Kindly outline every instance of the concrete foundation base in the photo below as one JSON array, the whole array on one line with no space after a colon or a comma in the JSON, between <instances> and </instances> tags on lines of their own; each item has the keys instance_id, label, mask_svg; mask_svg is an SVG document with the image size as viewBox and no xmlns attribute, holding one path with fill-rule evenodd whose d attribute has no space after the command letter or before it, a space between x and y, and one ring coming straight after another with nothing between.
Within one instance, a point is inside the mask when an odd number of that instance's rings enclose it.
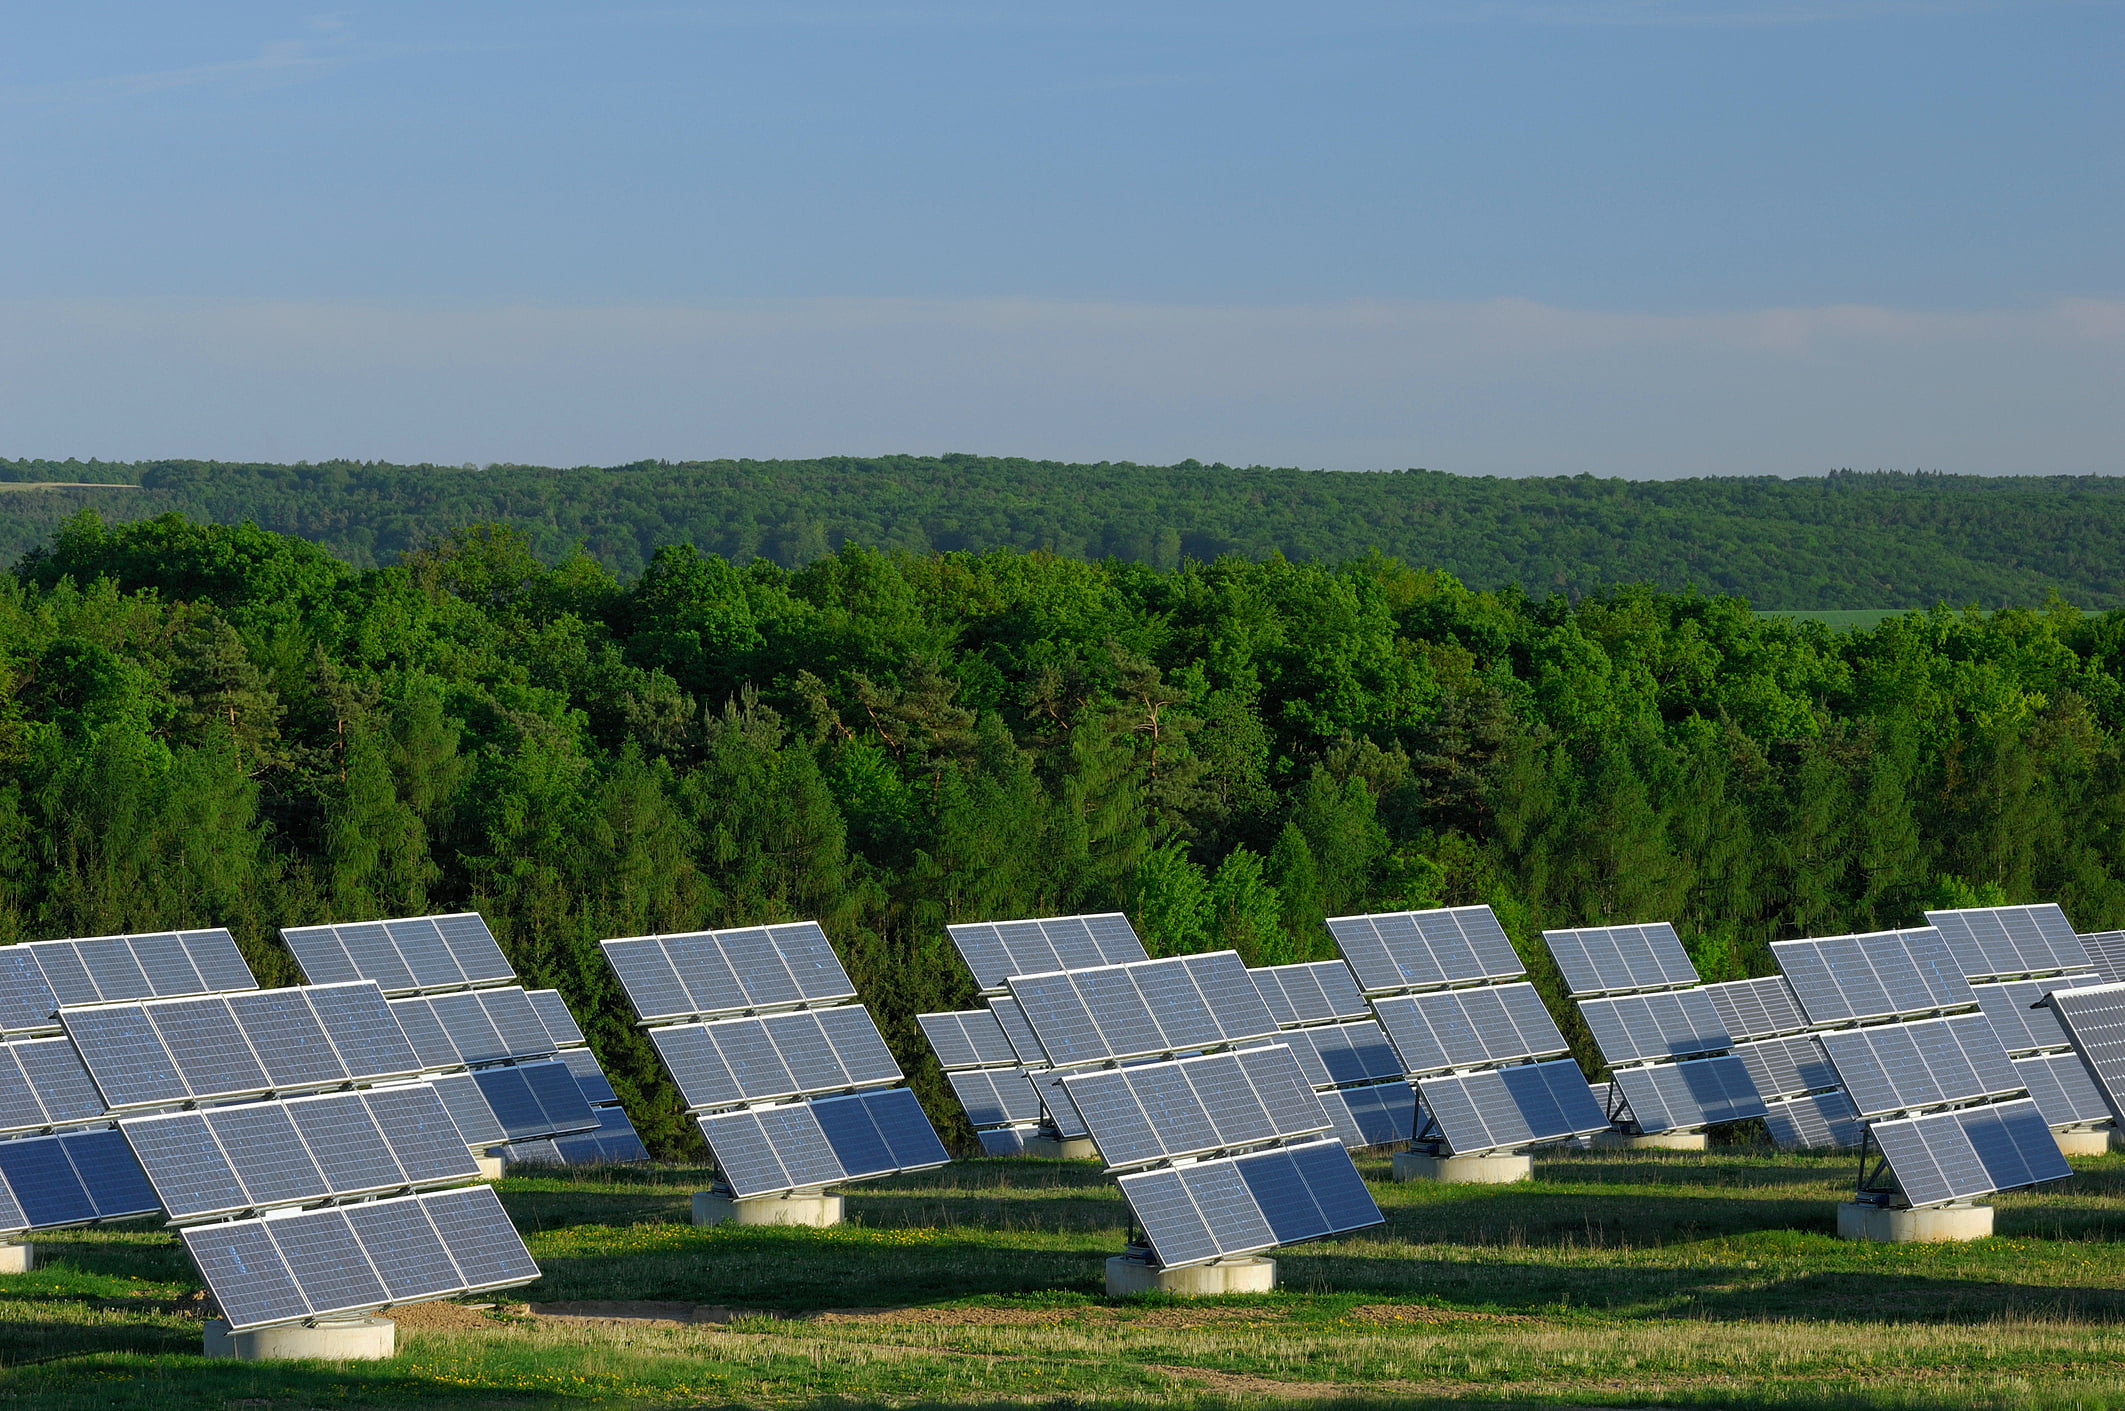
<instances>
[{"instance_id":1,"label":"concrete foundation base","mask_svg":"<svg viewBox=\"0 0 2125 1411\"><path fill-rule=\"evenodd\" d=\"M1855 1202L1842 1202L1838 1208L1838 1231L1839 1238L1877 1242L1954 1242L1989 1237L1994 1231L1994 1209L1988 1205L1948 1206L1917 1209L1898 1209Z\"/></svg>"},{"instance_id":2,"label":"concrete foundation base","mask_svg":"<svg viewBox=\"0 0 2125 1411\"><path fill-rule=\"evenodd\" d=\"M1703 1151L1708 1149L1708 1135L1703 1131L1689 1132L1676 1131L1633 1136L1614 1132L1597 1134L1593 1141L1594 1147L1605 1149Z\"/></svg>"},{"instance_id":3,"label":"concrete foundation base","mask_svg":"<svg viewBox=\"0 0 2125 1411\"><path fill-rule=\"evenodd\" d=\"M2112 1129L2098 1129L2090 1131L2070 1131L2053 1133L2062 1154L2069 1156L2096 1156L2105 1154L2111 1149Z\"/></svg>"},{"instance_id":4,"label":"concrete foundation base","mask_svg":"<svg viewBox=\"0 0 2125 1411\"><path fill-rule=\"evenodd\" d=\"M474 1152L473 1157L479 1171L479 1179L483 1181L498 1181L503 1178L505 1166L505 1158L499 1154Z\"/></svg>"},{"instance_id":5,"label":"concrete foundation base","mask_svg":"<svg viewBox=\"0 0 2125 1411\"><path fill-rule=\"evenodd\" d=\"M772 1196L738 1199L712 1192L695 1192L692 1197L692 1223L698 1226L731 1223L742 1225L788 1225L822 1227L839 1225L843 1219L843 1197L837 1194Z\"/></svg>"},{"instance_id":6,"label":"concrete foundation base","mask_svg":"<svg viewBox=\"0 0 2125 1411\"><path fill-rule=\"evenodd\" d=\"M36 1265L34 1244L8 1241L0 1243L0 1274L19 1274L31 1271Z\"/></svg>"},{"instance_id":7,"label":"concrete foundation base","mask_svg":"<svg viewBox=\"0 0 2125 1411\"><path fill-rule=\"evenodd\" d=\"M1211 1264L1167 1269L1130 1256L1111 1257L1106 1264L1106 1291L1111 1298L1153 1291L1182 1295L1208 1295L1273 1291L1277 1286L1277 1269L1274 1259L1255 1257L1219 1261Z\"/></svg>"},{"instance_id":8,"label":"concrete foundation base","mask_svg":"<svg viewBox=\"0 0 2125 1411\"><path fill-rule=\"evenodd\" d=\"M1395 1181L1427 1181L1443 1183L1505 1184L1532 1179L1532 1157L1527 1154L1449 1156L1436 1157L1414 1152L1394 1154L1391 1169Z\"/></svg>"},{"instance_id":9,"label":"concrete foundation base","mask_svg":"<svg viewBox=\"0 0 2125 1411\"><path fill-rule=\"evenodd\" d=\"M224 1319L207 1319L202 1340L205 1357L253 1361L305 1359L326 1360L374 1360L392 1357L395 1350L395 1324L386 1318L371 1317L321 1322L314 1326L289 1325L231 1333Z\"/></svg>"},{"instance_id":10,"label":"concrete foundation base","mask_svg":"<svg viewBox=\"0 0 2125 1411\"><path fill-rule=\"evenodd\" d=\"M1023 1150L1026 1156L1054 1159L1096 1159L1098 1154L1095 1144L1088 1138L1058 1138L1043 1136L1032 1136L1025 1140Z\"/></svg>"}]
</instances>

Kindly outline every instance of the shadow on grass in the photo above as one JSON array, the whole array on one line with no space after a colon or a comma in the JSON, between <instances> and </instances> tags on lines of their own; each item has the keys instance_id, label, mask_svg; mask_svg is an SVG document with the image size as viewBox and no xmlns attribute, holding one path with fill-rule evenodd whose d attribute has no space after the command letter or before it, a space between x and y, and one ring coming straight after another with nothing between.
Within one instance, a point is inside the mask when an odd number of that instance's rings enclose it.
<instances>
[{"instance_id":1,"label":"shadow on grass","mask_svg":"<svg viewBox=\"0 0 2125 1411\"><path fill-rule=\"evenodd\" d=\"M196 1323L187 1332L184 1328L143 1321L107 1321L19 1320L8 1318L0 1321L0 1370L52 1364L69 1359L115 1353L155 1356L201 1352L201 1331Z\"/></svg>"}]
</instances>

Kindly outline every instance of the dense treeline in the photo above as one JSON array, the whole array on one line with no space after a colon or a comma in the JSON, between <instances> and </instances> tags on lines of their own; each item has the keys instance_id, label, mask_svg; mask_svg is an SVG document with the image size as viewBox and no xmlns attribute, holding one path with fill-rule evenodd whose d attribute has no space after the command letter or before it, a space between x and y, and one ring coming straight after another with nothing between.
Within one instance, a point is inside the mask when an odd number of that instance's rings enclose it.
<instances>
[{"instance_id":1,"label":"dense treeline","mask_svg":"<svg viewBox=\"0 0 2125 1411\"><path fill-rule=\"evenodd\" d=\"M1322 917L1362 909L1483 901L1495 907L1563 1017L1541 927L1671 917L1711 979L1767 972L1769 940L1905 922L1937 900L2058 898L2084 928L2125 925L2125 617L2070 610L1911 614L1856 634L1758 618L1740 600L1622 588L1578 600L1471 591L1451 576L1369 556L1341 568L1230 558L1168 570L1023 553L907 555L848 547L794 570L667 547L627 582L581 554L548 567L505 527L457 531L382 569L356 570L301 539L168 517L114 528L84 515L0 582L6 709L0 729L0 937L14 939L227 923L269 984L296 974L274 936L282 924L475 906L488 916L523 974L568 994L651 1143L677 1154L692 1137L596 952L599 937L806 916L821 918L947 1131L960 1121L911 1022L914 1013L971 999L941 930L946 921L1124 907L1157 953L1233 945L1254 964L1332 955Z\"/></svg>"},{"instance_id":2,"label":"dense treeline","mask_svg":"<svg viewBox=\"0 0 2125 1411\"><path fill-rule=\"evenodd\" d=\"M1636 482L1579 476L1509 480L1430 473L1353 474L1216 466L1076 465L967 456L639 464L613 468L399 466L345 462L291 466L170 461L127 464L0 460L0 482L108 481L134 489L10 491L0 495L0 558L25 553L84 503L125 519L173 511L226 525L248 521L318 542L360 568L385 564L452 527L478 521L513 524L549 564L580 548L618 575L638 575L661 546L683 543L742 564L758 557L796 568L853 541L889 552L1040 550L1091 561L1112 557L1161 569L1231 555L1340 563L1373 551L1450 571L1471 587L1583 596L1625 581L1743 596L1768 609L2040 605L2054 589L2084 607L2125 606L2125 478L1952 477L1887 474Z\"/></svg>"}]
</instances>

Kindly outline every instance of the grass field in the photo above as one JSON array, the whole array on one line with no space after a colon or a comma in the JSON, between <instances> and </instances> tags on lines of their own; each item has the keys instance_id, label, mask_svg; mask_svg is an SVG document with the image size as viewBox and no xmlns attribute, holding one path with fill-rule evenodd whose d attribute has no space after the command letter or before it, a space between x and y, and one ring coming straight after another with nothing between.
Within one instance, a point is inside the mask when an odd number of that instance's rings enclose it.
<instances>
[{"instance_id":1,"label":"grass field","mask_svg":"<svg viewBox=\"0 0 2125 1411\"><path fill-rule=\"evenodd\" d=\"M80 1408L545 1407L1051 1405L1567 1406L2125 1406L2125 1156L2079 1161L2075 1178L2043 1193L1999 1197L1998 1236L1960 1247L1867 1246L1833 1238L1834 1202L1850 1187L1851 1159L1720 1152L1538 1157L1538 1183L1498 1188L1374 1184L1389 1224L1349 1240L1281 1251L1282 1292L1205 1301L1104 1299L1102 1261L1120 1245L1124 1207L1094 1164L980 1160L854 1192L837 1230L697 1229L682 1222L704 1171L668 1168L506 1181L502 1194L547 1275L489 1311L444 1303L399 1310L399 1356L371 1364L232 1364L199 1359L199 1290L174 1239L157 1228L68 1233L41 1242L52 1263L30 1275L0 1277L0 1402L64 1411Z\"/></svg>"}]
</instances>

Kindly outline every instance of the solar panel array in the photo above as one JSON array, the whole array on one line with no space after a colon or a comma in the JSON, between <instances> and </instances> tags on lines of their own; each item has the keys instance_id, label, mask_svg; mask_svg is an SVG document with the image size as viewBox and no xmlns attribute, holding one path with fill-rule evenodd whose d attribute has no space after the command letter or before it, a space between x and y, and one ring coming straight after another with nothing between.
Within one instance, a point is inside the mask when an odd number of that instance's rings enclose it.
<instances>
[{"instance_id":1,"label":"solar panel array","mask_svg":"<svg viewBox=\"0 0 2125 1411\"><path fill-rule=\"evenodd\" d=\"M50 1130L104 1119L108 1109L72 1043L62 1036L18 1040L0 1045L0 1136Z\"/></svg>"},{"instance_id":2,"label":"solar panel array","mask_svg":"<svg viewBox=\"0 0 2125 1411\"><path fill-rule=\"evenodd\" d=\"M2113 1118L2125 1122L2125 982L2051 990L2040 1002L2056 1016L2085 1072Z\"/></svg>"},{"instance_id":3,"label":"solar panel array","mask_svg":"<svg viewBox=\"0 0 2125 1411\"><path fill-rule=\"evenodd\" d=\"M2088 967L2105 983L2125 982L2125 931L2108 931L2082 935L2081 939L2088 958Z\"/></svg>"},{"instance_id":4,"label":"solar panel array","mask_svg":"<svg viewBox=\"0 0 2125 1411\"><path fill-rule=\"evenodd\" d=\"M1764 1120L1773 1143L1784 1150L1848 1149L1861 1146L1866 1136L1866 1125L1841 1087L1768 1103Z\"/></svg>"},{"instance_id":5,"label":"solar panel array","mask_svg":"<svg viewBox=\"0 0 2125 1411\"><path fill-rule=\"evenodd\" d=\"M1383 1218L1341 1143L1327 1140L1124 1174L1117 1180L1158 1263L1169 1268L1206 1263L1380 1224Z\"/></svg>"},{"instance_id":6,"label":"solar panel array","mask_svg":"<svg viewBox=\"0 0 2125 1411\"><path fill-rule=\"evenodd\" d=\"M1690 1057L1725 1052L1733 1041L1710 998L1700 988L1584 999L1578 1005L1599 1049L1611 1065Z\"/></svg>"},{"instance_id":7,"label":"solar panel array","mask_svg":"<svg viewBox=\"0 0 2125 1411\"><path fill-rule=\"evenodd\" d=\"M1125 916L1118 912L1028 920L948 924L947 933L984 994L1002 994L1009 977L1122 964L1149 958Z\"/></svg>"},{"instance_id":8,"label":"solar panel array","mask_svg":"<svg viewBox=\"0 0 2125 1411\"><path fill-rule=\"evenodd\" d=\"M721 1180L735 1199L806 1190L944 1164L950 1159L911 1091L894 1085L904 1076L862 1004L820 926L806 923L607 940L600 944L709 1145Z\"/></svg>"},{"instance_id":9,"label":"solar panel array","mask_svg":"<svg viewBox=\"0 0 2125 1411\"><path fill-rule=\"evenodd\" d=\"M1326 925L1366 995L1517 979L1526 969L1488 905L1329 918Z\"/></svg>"},{"instance_id":10,"label":"solar panel array","mask_svg":"<svg viewBox=\"0 0 2125 1411\"><path fill-rule=\"evenodd\" d=\"M918 1014L918 1021L985 1151L995 1156L1023 1152L1025 1138L1045 1114L1039 1091L1027 1073L993 1009Z\"/></svg>"},{"instance_id":11,"label":"solar panel array","mask_svg":"<svg viewBox=\"0 0 2125 1411\"><path fill-rule=\"evenodd\" d=\"M1698 984L1700 978L1670 923L1660 922L1636 925L1544 931L1544 938L1573 998L1674 988Z\"/></svg>"},{"instance_id":12,"label":"solar panel array","mask_svg":"<svg viewBox=\"0 0 2125 1411\"><path fill-rule=\"evenodd\" d=\"M616 1119L597 1111L575 1074L589 1072L591 1089L610 1104L618 1099L588 1051L570 1065L556 1062L562 1047L582 1045L584 1037L557 991L526 991L479 913L462 913L282 929L282 934L312 986L357 979L377 984L391 998L389 1007L419 1058L418 1073L437 1078L470 1072L470 1080L440 1085L470 1147L499 1147L505 1159L565 1160L561 1138L586 1159L605 1159L604 1132ZM611 1151L631 1152L627 1140L615 1136Z\"/></svg>"},{"instance_id":13,"label":"solar panel array","mask_svg":"<svg viewBox=\"0 0 2125 1411\"><path fill-rule=\"evenodd\" d=\"M562 996L556 990L529 990L528 996L555 1046L558 1060L567 1067L598 1125L592 1129L560 1132L556 1136L506 1144L501 1151L512 1164L575 1166L647 1161L649 1153L620 1103L620 1098L589 1048Z\"/></svg>"},{"instance_id":14,"label":"solar panel array","mask_svg":"<svg viewBox=\"0 0 2125 1411\"><path fill-rule=\"evenodd\" d=\"M1413 1132L1416 1094L1406 1081L1401 1061L1347 965L1338 960L1249 969L1248 973L1341 1140L1350 1150L1408 1142Z\"/></svg>"},{"instance_id":15,"label":"solar panel array","mask_svg":"<svg viewBox=\"0 0 2125 1411\"><path fill-rule=\"evenodd\" d=\"M1548 1062L1568 1047L1531 985L1510 940L1486 905L1332 919L1328 924L1417 1094L1411 1140L1434 1150L1466 1155L1588 1135L1609 1125L1574 1062Z\"/></svg>"},{"instance_id":16,"label":"solar panel array","mask_svg":"<svg viewBox=\"0 0 2125 1411\"><path fill-rule=\"evenodd\" d=\"M1266 1037L1279 1029L1236 952L1220 951L1043 974L1011 976L1007 984L1050 1063L1058 1068L1182 1053Z\"/></svg>"},{"instance_id":17,"label":"solar panel array","mask_svg":"<svg viewBox=\"0 0 2125 1411\"><path fill-rule=\"evenodd\" d=\"M2056 1141L1961 970L1961 964L1939 931L1929 927L1773 944L1772 950L1811 1023L1827 1027L1819 1036L1824 1053L1882 1162L1870 1170L1863 1159L1860 1199L1923 1206L2017 1187L2070 1174Z\"/></svg>"},{"instance_id":18,"label":"solar panel array","mask_svg":"<svg viewBox=\"0 0 2125 1411\"><path fill-rule=\"evenodd\" d=\"M518 1286L540 1275L491 1188L476 1186L277 1216L199 1225L181 1231L182 1238L233 1331L315 1318L352 1315L392 1305Z\"/></svg>"},{"instance_id":19,"label":"solar panel array","mask_svg":"<svg viewBox=\"0 0 2125 1411\"><path fill-rule=\"evenodd\" d=\"M310 984L328 984L354 980L371 980L392 996L508 983L516 976L481 915L472 912L365 922L283 928L281 933Z\"/></svg>"},{"instance_id":20,"label":"solar panel array","mask_svg":"<svg viewBox=\"0 0 2125 1411\"><path fill-rule=\"evenodd\" d=\"M1333 1126L1288 1047L1276 1045L1170 1061L1062 1075L1061 1081L1089 1128L1109 1170L1241 1150L1281 1139L1314 1136Z\"/></svg>"},{"instance_id":21,"label":"solar panel array","mask_svg":"<svg viewBox=\"0 0 2125 1411\"><path fill-rule=\"evenodd\" d=\"M1612 1107L1625 1112L1641 1132L1678 1131L1765 1116L1767 1108L1742 1060L1730 1054L1614 1069L1611 1076Z\"/></svg>"},{"instance_id":22,"label":"solar panel array","mask_svg":"<svg viewBox=\"0 0 2125 1411\"><path fill-rule=\"evenodd\" d=\"M1247 971L1264 1003L1281 1029L1367 1018L1370 1011L1349 967L1338 960L1254 968Z\"/></svg>"},{"instance_id":23,"label":"solar panel array","mask_svg":"<svg viewBox=\"0 0 2125 1411\"><path fill-rule=\"evenodd\" d=\"M256 989L256 982L225 927L199 930L42 941L0 947L0 1034L13 1035L58 1031L57 1010L63 1006Z\"/></svg>"},{"instance_id":24,"label":"solar panel array","mask_svg":"<svg viewBox=\"0 0 2125 1411\"><path fill-rule=\"evenodd\" d=\"M0 1141L0 1235L151 1215L159 1209L155 1195L120 1133L107 1127L45 1136Z\"/></svg>"},{"instance_id":25,"label":"solar panel array","mask_svg":"<svg viewBox=\"0 0 2125 1411\"><path fill-rule=\"evenodd\" d=\"M1939 932L1958 960L1962 974L1969 980L2051 974L2088 968L2088 951L2057 904L2045 904L1927 911L1925 921Z\"/></svg>"},{"instance_id":26,"label":"solar panel array","mask_svg":"<svg viewBox=\"0 0 2125 1411\"><path fill-rule=\"evenodd\" d=\"M1812 1149L1858 1145L1864 1130L1848 1099L1838 1090L1835 1070L1809 1031L1813 1026L1783 974L1743 980L1706 984L1691 992L1705 995L1734 1044L1730 1051L1742 1060L1766 1106L1764 1118L1772 1143L1786 1149Z\"/></svg>"},{"instance_id":27,"label":"solar panel array","mask_svg":"<svg viewBox=\"0 0 2125 1411\"><path fill-rule=\"evenodd\" d=\"M1709 983L1698 988L1712 1004L1722 1026L1734 1041L1739 1042L1803 1032L1812 1027L1789 983L1781 974L1751 979Z\"/></svg>"}]
</instances>

